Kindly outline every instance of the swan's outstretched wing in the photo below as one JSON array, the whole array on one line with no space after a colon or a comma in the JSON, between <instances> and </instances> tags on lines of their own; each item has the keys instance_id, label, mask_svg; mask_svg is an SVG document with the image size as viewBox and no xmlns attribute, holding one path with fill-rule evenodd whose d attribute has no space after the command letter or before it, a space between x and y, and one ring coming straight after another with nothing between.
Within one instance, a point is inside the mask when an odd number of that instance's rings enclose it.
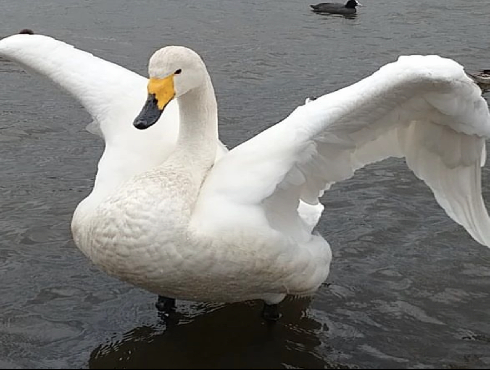
<instances>
[{"instance_id":1,"label":"swan's outstretched wing","mask_svg":"<svg viewBox=\"0 0 490 370\"><path fill-rule=\"evenodd\" d=\"M43 75L67 91L83 105L93 118L95 122L88 127L89 131L99 134L110 128L113 123L131 125L132 120L136 117L147 96L147 79L118 65L99 58L63 42L47 36L39 35L19 34L0 39L0 56L15 61L28 70ZM128 122L120 122L124 119Z\"/></svg>"},{"instance_id":2,"label":"swan's outstretched wing","mask_svg":"<svg viewBox=\"0 0 490 370\"><path fill-rule=\"evenodd\" d=\"M353 85L321 97L298 108L286 119L232 150L215 166L204 184L193 221L210 231L248 223L259 231L261 222L295 238L310 237L306 227L297 215L298 200L315 205L319 197L331 184L351 177L356 169L391 156L405 157L408 165L433 191L437 200L451 218L463 226L480 243L490 246L490 220L481 195L481 168L485 155L485 138L490 137L490 118L488 106L481 96L481 92L456 62L436 56L407 56L383 67L369 77Z\"/></svg>"},{"instance_id":3,"label":"swan's outstretched wing","mask_svg":"<svg viewBox=\"0 0 490 370\"><path fill-rule=\"evenodd\" d=\"M95 121L86 128L91 132L104 137L106 146L103 155L98 165L98 171L94 188L100 198L112 193L117 186L131 177L161 163L174 148L179 128L179 117L178 104L175 100L170 103L161 117L158 124L147 130L138 130L132 124L147 98L147 79L118 65L102 59L66 43L44 35L16 34L0 40L0 56L18 63L26 69L48 78L78 100L91 115ZM228 149L218 141L217 158L221 157Z\"/></svg>"}]
</instances>

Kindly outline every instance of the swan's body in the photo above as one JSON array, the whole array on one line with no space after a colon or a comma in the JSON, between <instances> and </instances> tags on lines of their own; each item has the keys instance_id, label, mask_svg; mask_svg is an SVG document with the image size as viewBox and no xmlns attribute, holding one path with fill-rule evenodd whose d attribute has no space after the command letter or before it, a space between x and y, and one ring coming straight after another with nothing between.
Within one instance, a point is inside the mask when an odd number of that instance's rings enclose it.
<instances>
[{"instance_id":1,"label":"swan's body","mask_svg":"<svg viewBox=\"0 0 490 370\"><path fill-rule=\"evenodd\" d=\"M331 258L330 247L323 237L312 233L322 207L317 200L333 183L351 177L356 169L391 156L405 157L409 167L430 186L439 204L481 244L490 246L490 220L481 195L480 175L485 156L485 138L490 137L490 114L478 88L456 62L435 56L405 56L358 83L298 107L288 118L228 152L223 151L218 139L216 102L213 87L205 66L197 54L183 47L168 47L157 52L151 59L148 80L55 40L41 36L17 35L0 41L0 53L55 80L79 99L99 123L106 145L93 192L77 208L71 225L76 244L93 262L110 274L160 295L190 300L231 302L259 298L270 304L278 303L288 294L307 295L315 292L328 275ZM50 48L49 62L45 62L47 50L39 47L40 43ZM147 83L151 99L144 103ZM119 91L113 98L107 84ZM80 59L80 66L73 59L74 54Z\"/></svg>"}]
</instances>

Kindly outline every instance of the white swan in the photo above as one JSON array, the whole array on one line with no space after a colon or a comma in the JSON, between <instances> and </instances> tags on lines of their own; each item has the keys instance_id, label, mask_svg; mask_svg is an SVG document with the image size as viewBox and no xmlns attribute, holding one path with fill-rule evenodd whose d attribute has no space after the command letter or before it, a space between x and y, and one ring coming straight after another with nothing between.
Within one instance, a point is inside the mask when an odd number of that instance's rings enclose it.
<instances>
[{"instance_id":1,"label":"white swan","mask_svg":"<svg viewBox=\"0 0 490 370\"><path fill-rule=\"evenodd\" d=\"M439 204L481 244L490 246L490 220L481 195L480 175L485 156L485 138L490 137L490 113L479 89L456 62L435 56L403 56L362 81L297 108L289 117L227 153L221 147L218 140L216 100L210 78L200 57L191 50L181 47L168 47L156 52L150 61L149 99L144 105L147 80L53 39L34 35L16 35L0 41L0 54L48 76L76 96L97 120L106 143L93 192L76 209L72 224L73 236L78 247L96 264L110 274L163 296L191 300L229 302L262 298L266 304L265 317L277 319L276 305L288 294L312 295L328 275L331 256L329 244L311 231L318 219L319 197L332 183L351 177L357 168L390 156L405 157L409 167L430 186ZM135 125L144 131L138 131L130 124L138 114Z\"/></svg>"}]
</instances>

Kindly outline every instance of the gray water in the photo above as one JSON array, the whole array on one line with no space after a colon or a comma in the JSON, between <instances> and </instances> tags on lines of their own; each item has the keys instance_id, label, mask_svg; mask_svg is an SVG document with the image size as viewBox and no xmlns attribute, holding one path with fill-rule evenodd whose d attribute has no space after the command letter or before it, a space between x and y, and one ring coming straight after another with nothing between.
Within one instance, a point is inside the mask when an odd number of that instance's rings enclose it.
<instances>
[{"instance_id":1,"label":"gray water","mask_svg":"<svg viewBox=\"0 0 490 370\"><path fill-rule=\"evenodd\" d=\"M323 199L327 210L318 228L331 244L334 255L331 276L312 299L288 300L281 304L283 318L273 327L260 320L260 302L216 305L179 301L177 312L166 323L158 318L154 305L156 296L104 275L80 253L70 238L69 223L75 207L90 191L103 143L83 129L91 119L78 103L45 80L28 74L15 64L0 59L0 368L29 368L391 368L490 368L490 251L473 241L460 226L451 221L436 203L429 189L412 175L401 160L387 160L359 171L353 179L334 186ZM148 57L159 47L173 43L189 46L202 55L213 78L219 102L221 139L231 148L285 117L308 96L317 96L354 83L402 54L434 53L453 58L470 70L490 68L490 2L486 0L450 0L429 2L424 0L364 0L356 18L312 14L307 1L228 0L172 1L32 1L2 0L0 7L0 37L27 27L59 39L145 75ZM490 207L490 170L483 170L483 192Z\"/></svg>"}]
</instances>

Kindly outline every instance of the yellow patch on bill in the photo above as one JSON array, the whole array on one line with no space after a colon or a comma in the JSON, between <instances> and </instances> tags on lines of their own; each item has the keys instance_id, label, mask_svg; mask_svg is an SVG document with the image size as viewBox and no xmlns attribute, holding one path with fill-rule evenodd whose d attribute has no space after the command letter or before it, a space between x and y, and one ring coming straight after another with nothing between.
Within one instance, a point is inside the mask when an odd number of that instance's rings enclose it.
<instances>
[{"instance_id":1,"label":"yellow patch on bill","mask_svg":"<svg viewBox=\"0 0 490 370\"><path fill-rule=\"evenodd\" d=\"M172 75L162 79L150 78L148 85L148 93L154 95L157 101L158 109L162 110L175 95L174 84L173 80L174 76Z\"/></svg>"}]
</instances>

